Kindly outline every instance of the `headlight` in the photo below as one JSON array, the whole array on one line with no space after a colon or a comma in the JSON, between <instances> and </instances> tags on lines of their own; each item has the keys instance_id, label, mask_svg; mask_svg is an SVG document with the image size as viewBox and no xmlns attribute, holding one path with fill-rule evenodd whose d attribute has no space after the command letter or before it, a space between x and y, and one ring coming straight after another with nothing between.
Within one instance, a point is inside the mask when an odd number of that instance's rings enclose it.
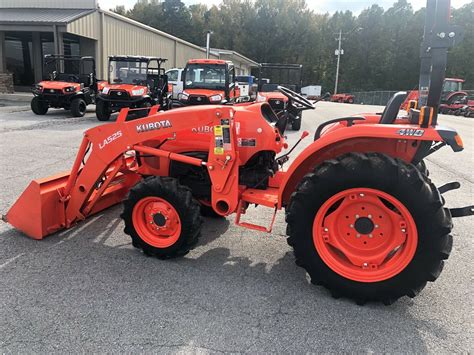
<instances>
[{"instance_id":1,"label":"headlight","mask_svg":"<svg viewBox=\"0 0 474 355\"><path fill-rule=\"evenodd\" d=\"M143 89L145 88L140 88L142 89L138 89L132 90L132 96L139 96L143 95L145 90Z\"/></svg>"},{"instance_id":2,"label":"headlight","mask_svg":"<svg viewBox=\"0 0 474 355\"><path fill-rule=\"evenodd\" d=\"M70 93L74 92L76 91L76 87L72 86L68 86L70 87L66 87L64 90L65 92Z\"/></svg>"},{"instance_id":3,"label":"headlight","mask_svg":"<svg viewBox=\"0 0 474 355\"><path fill-rule=\"evenodd\" d=\"M257 100L255 101L259 102L263 102L267 101L265 96L262 96L258 94L257 96Z\"/></svg>"},{"instance_id":4,"label":"headlight","mask_svg":"<svg viewBox=\"0 0 474 355\"><path fill-rule=\"evenodd\" d=\"M109 87L104 87L102 91L102 94L107 95L110 89Z\"/></svg>"},{"instance_id":5,"label":"headlight","mask_svg":"<svg viewBox=\"0 0 474 355\"><path fill-rule=\"evenodd\" d=\"M183 92L178 95L178 100L183 101L187 101L189 97L189 95L187 93Z\"/></svg>"},{"instance_id":6,"label":"headlight","mask_svg":"<svg viewBox=\"0 0 474 355\"><path fill-rule=\"evenodd\" d=\"M43 90L43 86L41 85L37 85L39 84L35 85L35 90L42 92Z\"/></svg>"},{"instance_id":7,"label":"headlight","mask_svg":"<svg viewBox=\"0 0 474 355\"><path fill-rule=\"evenodd\" d=\"M222 96L219 94L215 94L217 95L214 95L209 98L210 102L221 102L222 100Z\"/></svg>"}]
</instances>

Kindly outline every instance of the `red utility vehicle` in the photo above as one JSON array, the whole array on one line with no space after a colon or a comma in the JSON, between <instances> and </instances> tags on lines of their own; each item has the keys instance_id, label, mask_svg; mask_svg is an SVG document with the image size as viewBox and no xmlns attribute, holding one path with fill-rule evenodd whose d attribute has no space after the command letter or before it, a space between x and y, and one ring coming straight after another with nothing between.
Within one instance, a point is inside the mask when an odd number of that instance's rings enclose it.
<instances>
[{"instance_id":1,"label":"red utility vehicle","mask_svg":"<svg viewBox=\"0 0 474 355\"><path fill-rule=\"evenodd\" d=\"M96 115L98 120L103 121L109 120L112 113L117 112L123 108L149 108L155 105L160 105L161 109L165 110L171 108L171 89L168 84L167 76L162 65L167 59L155 57L131 56L109 56L109 74L108 83L103 84L96 103ZM148 110L140 110L136 113L141 116L146 116Z\"/></svg>"},{"instance_id":2,"label":"red utility vehicle","mask_svg":"<svg viewBox=\"0 0 474 355\"><path fill-rule=\"evenodd\" d=\"M63 108L71 111L72 115L76 117L81 117L85 114L87 105L94 104L97 92L97 83L95 65L95 61L93 57L87 57L56 55L46 55L44 58L44 72L48 78L33 86L32 92L34 96L31 102L31 108L34 113L38 115L42 115L46 114L49 108Z\"/></svg>"},{"instance_id":3,"label":"red utility vehicle","mask_svg":"<svg viewBox=\"0 0 474 355\"><path fill-rule=\"evenodd\" d=\"M428 282L437 279L452 248L452 217L473 215L474 206L452 209L445 208L442 193L459 187L459 183L450 183L437 188L420 168L424 158L446 145L456 152L463 151L463 143L456 131L437 125L437 112L441 91L437 84L444 75L447 47L459 41L456 27L449 27L447 19L433 28L434 34L446 29L455 34L446 40L434 35L427 38L437 50L432 53L432 76L427 105L399 116L400 106L407 92L397 93L389 102L382 114L366 114L329 120L317 128L312 141L284 171L293 148L286 152L285 131L288 119L286 115L277 116L267 102L232 105L191 106L176 110L158 112L158 107L153 107L148 117L132 121L125 120L129 109L122 110L116 123L90 128L85 133L71 172L33 181L3 219L32 238L39 239L63 229L72 227L92 214L123 201L122 218L133 245L147 254L165 259L184 255L197 244L201 231L200 205L206 200L217 214L224 216L235 214L235 223L243 227L263 232L270 232L278 210L285 209L289 244L293 247L297 264L308 272L313 283L327 287L335 297L345 296L358 302L379 301L389 304L403 296L415 297ZM270 209L274 212L268 228L242 220L250 204ZM312 104L286 88L280 92L290 100L308 105ZM432 1L440 13L449 13L449 0ZM309 134L304 131L296 145Z\"/></svg>"},{"instance_id":4,"label":"red utility vehicle","mask_svg":"<svg viewBox=\"0 0 474 355\"><path fill-rule=\"evenodd\" d=\"M213 59L190 59L183 72L183 92L178 95L178 100L181 105L193 105L216 104L233 101L241 95L236 85L235 74L235 69L233 63L229 61Z\"/></svg>"},{"instance_id":5,"label":"red utility vehicle","mask_svg":"<svg viewBox=\"0 0 474 355\"><path fill-rule=\"evenodd\" d=\"M445 78L443 84L442 88L441 99L439 109L441 113L447 113L448 109L446 108L454 104L458 101L461 100L469 94L467 92L462 90L463 79L455 78ZM403 108L409 108L409 101L419 101L419 90L412 90L402 105Z\"/></svg>"},{"instance_id":6,"label":"red utility vehicle","mask_svg":"<svg viewBox=\"0 0 474 355\"><path fill-rule=\"evenodd\" d=\"M347 103L351 104L354 103L355 98L354 95L348 94L334 94L330 97L330 101L332 102Z\"/></svg>"}]
</instances>

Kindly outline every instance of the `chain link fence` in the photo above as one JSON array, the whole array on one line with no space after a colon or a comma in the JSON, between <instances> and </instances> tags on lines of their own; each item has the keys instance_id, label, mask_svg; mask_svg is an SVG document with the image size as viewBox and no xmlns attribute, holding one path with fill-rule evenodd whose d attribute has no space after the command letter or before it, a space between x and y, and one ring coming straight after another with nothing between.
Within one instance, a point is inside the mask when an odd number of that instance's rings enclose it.
<instances>
[{"instance_id":1,"label":"chain link fence","mask_svg":"<svg viewBox=\"0 0 474 355\"><path fill-rule=\"evenodd\" d=\"M354 95L354 103L358 104L371 105L376 105L385 106L389 100L397 91L362 91L360 92L353 92L352 95ZM462 90L467 92L469 99L474 99L474 90Z\"/></svg>"}]
</instances>

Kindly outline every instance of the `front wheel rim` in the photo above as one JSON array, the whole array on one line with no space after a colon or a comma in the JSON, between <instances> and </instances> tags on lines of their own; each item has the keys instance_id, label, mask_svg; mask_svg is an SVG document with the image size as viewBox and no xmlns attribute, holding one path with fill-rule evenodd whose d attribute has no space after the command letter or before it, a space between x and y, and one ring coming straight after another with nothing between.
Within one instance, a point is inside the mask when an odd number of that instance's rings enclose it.
<instances>
[{"instance_id":1,"label":"front wheel rim","mask_svg":"<svg viewBox=\"0 0 474 355\"><path fill-rule=\"evenodd\" d=\"M350 280L361 282L378 282L392 278L404 270L412 260L417 249L418 237L415 221L406 207L394 197L380 190L365 188L355 188L342 191L328 199L317 212L313 224L313 243L320 257L329 268L338 274Z\"/></svg>"},{"instance_id":2,"label":"front wheel rim","mask_svg":"<svg viewBox=\"0 0 474 355\"><path fill-rule=\"evenodd\" d=\"M180 236L181 232L181 220L177 211L169 202L159 197L151 196L141 199L134 207L132 213L132 219L136 232L143 241L152 246L158 248L166 248L171 246L176 243Z\"/></svg>"}]
</instances>

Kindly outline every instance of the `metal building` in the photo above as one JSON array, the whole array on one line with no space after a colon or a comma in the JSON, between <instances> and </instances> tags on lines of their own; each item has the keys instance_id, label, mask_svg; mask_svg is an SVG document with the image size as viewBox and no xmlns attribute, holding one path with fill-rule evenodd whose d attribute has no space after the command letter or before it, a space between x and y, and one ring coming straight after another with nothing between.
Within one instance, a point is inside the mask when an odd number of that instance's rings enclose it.
<instances>
[{"instance_id":1,"label":"metal building","mask_svg":"<svg viewBox=\"0 0 474 355\"><path fill-rule=\"evenodd\" d=\"M106 79L107 73L107 56L112 55L127 55L160 56L168 59L165 68L183 67L189 58L205 58L206 54L205 49L176 37L120 15L99 8L96 0L0 0L0 93L12 80L16 88L27 87L42 79L42 59L46 54L89 55L96 57L98 77ZM235 52L218 50L211 52L211 58L219 58L233 60L240 74L247 74L255 62Z\"/></svg>"}]
</instances>

